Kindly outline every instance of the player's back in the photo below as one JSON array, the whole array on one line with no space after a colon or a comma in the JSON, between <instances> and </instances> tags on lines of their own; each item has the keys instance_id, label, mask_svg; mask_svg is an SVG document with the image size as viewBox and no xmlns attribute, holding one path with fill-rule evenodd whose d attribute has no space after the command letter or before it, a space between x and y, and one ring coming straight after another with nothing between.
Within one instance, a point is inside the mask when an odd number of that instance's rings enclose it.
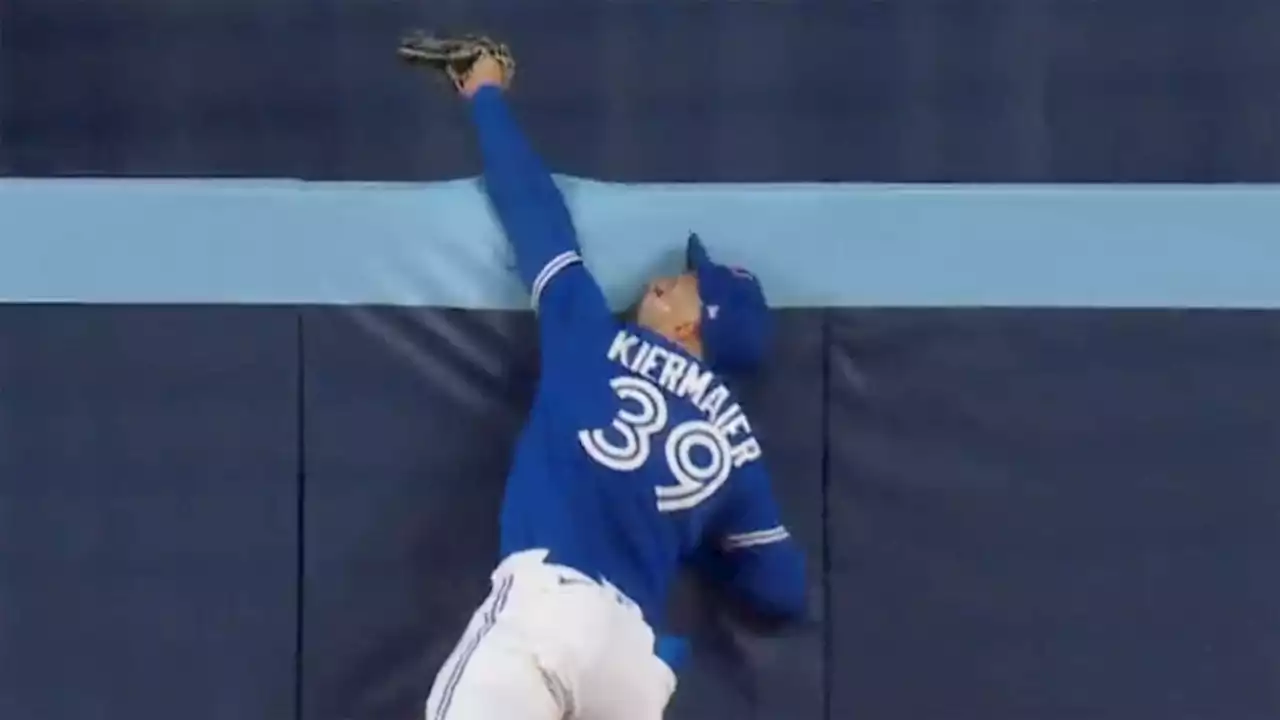
<instances>
[{"instance_id":1,"label":"player's back","mask_svg":"<svg viewBox=\"0 0 1280 720\"><path fill-rule=\"evenodd\" d=\"M762 453L745 413L724 381L682 349L642 327L617 325L584 335L564 357L544 357L543 376L531 416L518 445L503 510L502 554L537 547L550 549L552 560L611 582L640 605L650 623L660 625L668 591L681 561L698 547L703 537L729 512L737 471L755 463Z\"/></svg>"},{"instance_id":2,"label":"player's back","mask_svg":"<svg viewBox=\"0 0 1280 720\"><path fill-rule=\"evenodd\" d=\"M731 393L707 366L658 336L636 327L620 327L610 314L608 302L583 261L572 218L555 181L519 129L496 86L476 90L471 102L484 162L484 189L515 254L515 267L527 290L540 330L542 380L530 418L517 447L503 508L501 549L504 557L518 551L546 548L551 560L613 583L640 605L651 625L660 627L668 590L679 564L708 536L730 553L709 570L765 608L790 616L804 610L804 560L781 523L749 423ZM740 371L759 365L770 334L770 314L757 278L747 271L713 263L697 236L689 236L685 263L695 278L701 311L697 333L716 367Z\"/></svg>"}]
</instances>

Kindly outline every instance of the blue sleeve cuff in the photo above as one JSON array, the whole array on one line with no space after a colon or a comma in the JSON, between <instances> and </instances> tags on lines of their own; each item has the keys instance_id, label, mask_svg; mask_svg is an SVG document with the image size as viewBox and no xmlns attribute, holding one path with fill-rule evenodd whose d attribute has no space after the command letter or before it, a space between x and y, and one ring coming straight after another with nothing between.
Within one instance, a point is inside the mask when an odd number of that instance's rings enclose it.
<instances>
[{"instance_id":1,"label":"blue sleeve cuff","mask_svg":"<svg viewBox=\"0 0 1280 720\"><path fill-rule=\"evenodd\" d=\"M503 95L502 90L498 85L486 85L477 89L470 99L473 108L491 102L495 99L501 99Z\"/></svg>"}]
</instances>

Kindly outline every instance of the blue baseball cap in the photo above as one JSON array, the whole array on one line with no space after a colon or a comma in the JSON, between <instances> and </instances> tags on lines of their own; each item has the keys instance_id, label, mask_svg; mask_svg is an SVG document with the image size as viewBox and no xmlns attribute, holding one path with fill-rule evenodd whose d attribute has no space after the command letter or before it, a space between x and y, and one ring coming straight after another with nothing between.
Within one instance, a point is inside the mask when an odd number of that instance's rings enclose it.
<instances>
[{"instance_id":1,"label":"blue baseball cap","mask_svg":"<svg viewBox=\"0 0 1280 720\"><path fill-rule=\"evenodd\" d=\"M722 265L712 261L699 237L692 233L688 239L686 254L687 267L697 278L702 305L701 318L702 341L707 363L714 371L726 373L748 372L756 369L763 363L773 331L772 319L761 284L755 275L741 268Z\"/></svg>"}]
</instances>

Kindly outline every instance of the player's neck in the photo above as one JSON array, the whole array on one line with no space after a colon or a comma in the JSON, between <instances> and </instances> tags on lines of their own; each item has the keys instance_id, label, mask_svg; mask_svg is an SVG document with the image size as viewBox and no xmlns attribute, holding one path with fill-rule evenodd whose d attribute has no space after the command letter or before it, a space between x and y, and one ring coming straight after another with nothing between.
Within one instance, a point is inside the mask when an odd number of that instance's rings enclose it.
<instances>
[{"instance_id":1,"label":"player's neck","mask_svg":"<svg viewBox=\"0 0 1280 720\"><path fill-rule=\"evenodd\" d=\"M660 328L635 322L636 325L662 338L668 342L679 347L688 354L699 360L704 359L703 346L700 339L695 334L692 338L677 331Z\"/></svg>"},{"instance_id":2,"label":"player's neck","mask_svg":"<svg viewBox=\"0 0 1280 720\"><path fill-rule=\"evenodd\" d=\"M690 355L699 360L703 359L703 348L699 337L682 337L679 333L669 332L654 331L673 344L678 346Z\"/></svg>"},{"instance_id":3,"label":"player's neck","mask_svg":"<svg viewBox=\"0 0 1280 720\"><path fill-rule=\"evenodd\" d=\"M682 347L685 351L699 360L703 360L704 356L702 344L697 338L687 341L674 340L674 342Z\"/></svg>"}]
</instances>

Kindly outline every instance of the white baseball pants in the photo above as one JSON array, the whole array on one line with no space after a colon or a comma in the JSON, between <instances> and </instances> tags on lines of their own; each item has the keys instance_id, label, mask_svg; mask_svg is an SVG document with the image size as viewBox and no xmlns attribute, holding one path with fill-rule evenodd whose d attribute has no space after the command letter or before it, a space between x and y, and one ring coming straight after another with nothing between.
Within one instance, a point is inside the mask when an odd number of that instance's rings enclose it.
<instances>
[{"instance_id":1,"label":"white baseball pants","mask_svg":"<svg viewBox=\"0 0 1280 720\"><path fill-rule=\"evenodd\" d=\"M425 720L660 720L676 685L675 674L654 652L655 635L636 605L613 586L592 579L577 570L545 562L547 551L535 550L516 553L505 559L492 574L492 592L473 616L461 640L439 672L426 705Z\"/></svg>"}]
</instances>

